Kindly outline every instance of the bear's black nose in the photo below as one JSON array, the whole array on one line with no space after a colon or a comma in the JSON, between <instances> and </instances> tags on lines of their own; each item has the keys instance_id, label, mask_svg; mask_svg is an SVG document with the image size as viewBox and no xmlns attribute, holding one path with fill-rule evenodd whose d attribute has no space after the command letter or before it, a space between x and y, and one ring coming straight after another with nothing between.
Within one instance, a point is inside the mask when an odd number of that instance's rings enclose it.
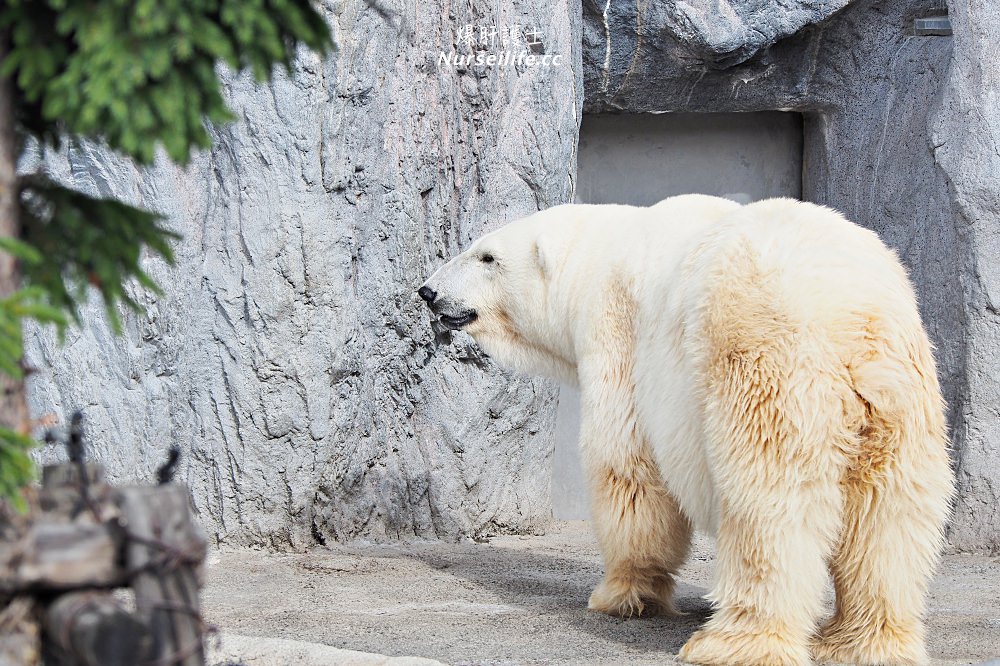
<instances>
[{"instance_id":1,"label":"bear's black nose","mask_svg":"<svg viewBox=\"0 0 1000 666\"><path fill-rule=\"evenodd\" d=\"M418 296L430 305L435 299L438 294L433 290L426 286L422 286L422 287L418 289Z\"/></svg>"}]
</instances>

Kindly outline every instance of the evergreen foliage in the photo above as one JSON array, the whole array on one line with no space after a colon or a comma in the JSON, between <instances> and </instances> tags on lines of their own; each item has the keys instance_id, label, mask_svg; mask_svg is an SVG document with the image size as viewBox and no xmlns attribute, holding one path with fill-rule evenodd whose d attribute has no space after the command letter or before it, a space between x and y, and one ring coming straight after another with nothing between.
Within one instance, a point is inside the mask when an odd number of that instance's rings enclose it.
<instances>
[{"instance_id":1,"label":"evergreen foliage","mask_svg":"<svg viewBox=\"0 0 1000 666\"><path fill-rule=\"evenodd\" d=\"M259 81L269 77L275 65L289 66L299 45L325 53L332 45L327 25L309 0L4 0L0 7L0 39L6 39L8 54L0 64L0 76L10 78L18 135L57 148L62 140L95 139L143 164L151 163L160 145L175 162L186 163L193 150L211 145L206 123L223 123L232 117L224 102L217 67L221 62L234 70L250 69ZM126 286L132 282L158 290L140 263L144 251L172 262L171 242L178 237L166 228L160 216L111 199L98 199L66 188L38 173L20 178L20 238L0 238L0 250L17 256L25 287L0 301L0 371L15 377L22 376L22 320L28 318L65 327L69 321L80 321L77 305L91 286L100 292L115 330L120 330L119 304L138 309ZM19 502L18 489L32 478L33 467L27 453L33 442L9 423L0 428L0 496Z\"/></svg>"}]
</instances>

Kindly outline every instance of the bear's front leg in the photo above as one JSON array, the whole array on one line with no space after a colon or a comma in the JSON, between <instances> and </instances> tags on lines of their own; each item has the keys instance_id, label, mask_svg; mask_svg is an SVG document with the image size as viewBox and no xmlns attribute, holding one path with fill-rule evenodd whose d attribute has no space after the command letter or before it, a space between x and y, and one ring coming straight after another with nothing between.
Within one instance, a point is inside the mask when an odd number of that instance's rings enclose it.
<instances>
[{"instance_id":1,"label":"bear's front leg","mask_svg":"<svg viewBox=\"0 0 1000 666\"><path fill-rule=\"evenodd\" d=\"M582 401L581 450L591 492L592 520L602 553L606 576L590 596L588 609L623 617L674 614L673 595L676 573L688 555L691 537L690 523L666 488L641 424L637 423L633 392L627 373L607 369L589 381L581 371Z\"/></svg>"}]
</instances>

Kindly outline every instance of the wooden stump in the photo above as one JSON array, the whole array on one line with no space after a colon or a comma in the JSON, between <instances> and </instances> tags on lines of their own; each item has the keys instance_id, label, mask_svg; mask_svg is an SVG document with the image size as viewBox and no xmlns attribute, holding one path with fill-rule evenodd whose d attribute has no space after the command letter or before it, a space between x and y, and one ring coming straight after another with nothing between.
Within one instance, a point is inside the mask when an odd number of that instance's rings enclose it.
<instances>
[{"instance_id":1,"label":"wooden stump","mask_svg":"<svg viewBox=\"0 0 1000 666\"><path fill-rule=\"evenodd\" d=\"M0 593L14 594L29 590L67 590L83 587L111 587L125 583L123 572L116 562L120 546L120 540L114 530L105 525L39 522L30 526L27 533L16 542L0 544Z\"/></svg>"},{"instance_id":2,"label":"wooden stump","mask_svg":"<svg viewBox=\"0 0 1000 666\"><path fill-rule=\"evenodd\" d=\"M16 515L0 510L0 665L33 666L38 663L40 635L45 648L45 663L61 666L202 666L205 662L199 596L199 574L206 552L206 541L192 518L187 487L177 484L116 489L106 484L101 466L75 463L46 467L41 488L30 494L28 515ZM134 613L115 602L110 590L130 586L136 600Z\"/></svg>"},{"instance_id":3,"label":"wooden stump","mask_svg":"<svg viewBox=\"0 0 1000 666\"><path fill-rule=\"evenodd\" d=\"M105 484L105 471L102 465L93 463L79 464L68 463L68 464L47 465L43 468L42 479L42 487L48 489L67 487L79 488L86 479L87 486L100 486Z\"/></svg>"},{"instance_id":4,"label":"wooden stump","mask_svg":"<svg viewBox=\"0 0 1000 666\"><path fill-rule=\"evenodd\" d=\"M150 661L152 652L152 632L144 622L120 606L108 592L91 590L64 594L50 604L45 615L47 663L51 660L60 666L136 666Z\"/></svg>"},{"instance_id":5,"label":"wooden stump","mask_svg":"<svg viewBox=\"0 0 1000 666\"><path fill-rule=\"evenodd\" d=\"M111 587L127 583L117 557L122 545L121 534L114 523L104 520L116 517L118 510L110 495L110 488L103 483L103 469L98 465L87 465L83 474L88 480L86 497L104 515L94 516L89 502L83 502L81 466L73 464L46 466L43 471L43 486L31 501L32 511L26 516L14 519L0 545L0 594L15 594L30 590L68 590L83 587Z\"/></svg>"},{"instance_id":6,"label":"wooden stump","mask_svg":"<svg viewBox=\"0 0 1000 666\"><path fill-rule=\"evenodd\" d=\"M35 666L40 662L40 635L35 618L35 600L27 596L20 596L7 600L0 600L0 665Z\"/></svg>"},{"instance_id":7,"label":"wooden stump","mask_svg":"<svg viewBox=\"0 0 1000 666\"><path fill-rule=\"evenodd\" d=\"M125 562L132 579L138 615L150 625L153 641L153 658L159 664L174 666L201 666L204 662L197 567L204 560L205 543L200 531L191 521L188 489L180 483L160 486L124 488L120 490L121 506L126 533Z\"/></svg>"}]
</instances>

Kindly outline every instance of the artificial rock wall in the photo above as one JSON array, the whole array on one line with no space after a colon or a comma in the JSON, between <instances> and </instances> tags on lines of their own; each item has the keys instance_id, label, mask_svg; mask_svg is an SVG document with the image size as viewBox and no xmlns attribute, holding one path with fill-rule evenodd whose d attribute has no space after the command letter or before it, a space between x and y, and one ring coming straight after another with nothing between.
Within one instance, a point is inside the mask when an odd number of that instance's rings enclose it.
<instances>
[{"instance_id":1,"label":"artificial rock wall","mask_svg":"<svg viewBox=\"0 0 1000 666\"><path fill-rule=\"evenodd\" d=\"M949 412L960 491L950 537L955 547L1000 551L1000 185L999 23L986 0L951 4L954 37L916 37L912 20L949 11L942 0L753 0L632 2L591 0L572 2L409 0L383 16L360 0L326 5L341 51L323 61L303 53L292 74L264 87L232 77L228 97L241 120L216 132L216 147L184 170L165 164L144 172L88 145L46 159L54 173L88 191L120 196L166 213L184 236L177 267L152 266L168 293L149 303L148 317L128 316L126 336L116 339L96 314L60 348L47 332L31 334L29 360L40 369L30 384L36 412L86 409L96 452L117 478L148 477L171 441L187 451L185 472L203 522L228 542L299 546L331 538L453 537L540 527L548 517L554 391L549 385L475 367L468 339L453 348L437 349L412 291L432 268L483 231L522 214L571 199L580 109L593 113L792 110L804 115L803 197L838 208L895 246L912 273L937 354ZM439 50L469 52L454 32L464 26L533 26L543 42L534 49L567 57L563 67L438 68Z\"/></svg>"},{"instance_id":2,"label":"artificial rock wall","mask_svg":"<svg viewBox=\"0 0 1000 666\"><path fill-rule=\"evenodd\" d=\"M960 548L1000 552L1000 24L995 3L973 0L969 2L948 2L955 37L952 55L941 97L932 114L930 140L935 159L948 181L954 228L962 242L962 251L953 264L962 288L966 347L964 363L964 385L960 403L961 414L954 423L958 465L959 493L951 534L952 544Z\"/></svg>"},{"instance_id":3,"label":"artificial rock wall","mask_svg":"<svg viewBox=\"0 0 1000 666\"><path fill-rule=\"evenodd\" d=\"M804 119L803 198L837 208L853 220L874 230L900 254L917 286L923 318L936 345L939 374L948 403L959 489L949 540L958 548L1000 551L1000 319L997 306L1000 301L1000 79L1000 27L990 3L950 4L954 36L916 36L913 19L949 13L941 0L855 0L851 3L747 1L637 4L584 0L584 72L587 113L756 111L772 109L802 112Z\"/></svg>"},{"instance_id":4,"label":"artificial rock wall","mask_svg":"<svg viewBox=\"0 0 1000 666\"><path fill-rule=\"evenodd\" d=\"M539 529L550 517L549 483L555 387L472 364L468 338L448 348L435 346L426 312L413 293L434 268L484 232L512 219L571 199L582 98L579 61L580 7L571 2L414 0L377 9L361 0L325 4L339 50L327 58L301 53L290 76L279 74L269 86L227 75L227 97L239 121L214 131L215 147L183 170L165 162L143 171L96 146L81 146L43 159L55 176L91 193L113 196L165 213L182 236L176 268L149 262L165 296L142 296L147 316L127 315L125 336L115 338L96 307L87 308L85 326L59 345L50 331L29 332L29 362L40 370L29 382L33 411L64 416L84 408L94 452L116 479L150 478L172 442L184 449L182 476L191 487L202 523L222 541L297 547L331 539L446 538ZM563 54L560 66L449 67L439 65L440 52L501 49L480 41L479 30L514 26L535 54ZM470 43L457 33L469 25L478 33ZM26 157L25 169L39 165L38 154Z\"/></svg>"}]
</instances>

